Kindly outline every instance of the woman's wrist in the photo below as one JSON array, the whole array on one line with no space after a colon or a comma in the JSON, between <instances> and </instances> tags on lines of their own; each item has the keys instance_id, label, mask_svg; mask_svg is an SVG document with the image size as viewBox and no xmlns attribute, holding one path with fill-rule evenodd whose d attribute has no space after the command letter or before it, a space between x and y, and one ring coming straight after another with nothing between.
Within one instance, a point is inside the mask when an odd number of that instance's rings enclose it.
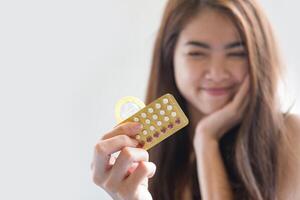
<instances>
[{"instance_id":1,"label":"woman's wrist","mask_svg":"<svg viewBox=\"0 0 300 200\"><path fill-rule=\"evenodd\" d=\"M197 153L206 152L206 154L208 150L212 148L219 148L219 141L216 139L209 136L209 134L201 132L202 133L196 133L194 139L194 143L193 141L194 148L196 152L197 155Z\"/></svg>"}]
</instances>

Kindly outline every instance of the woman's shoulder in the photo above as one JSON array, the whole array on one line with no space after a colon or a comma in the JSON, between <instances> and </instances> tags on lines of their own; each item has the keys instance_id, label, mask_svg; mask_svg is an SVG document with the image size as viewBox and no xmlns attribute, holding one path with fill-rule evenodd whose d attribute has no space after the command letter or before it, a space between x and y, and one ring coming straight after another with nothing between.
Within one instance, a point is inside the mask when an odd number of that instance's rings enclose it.
<instances>
[{"instance_id":1,"label":"woman's shoulder","mask_svg":"<svg viewBox=\"0 0 300 200\"><path fill-rule=\"evenodd\" d=\"M287 147L286 150L287 154L291 155L293 159L291 160L297 162L298 162L299 166L298 166L300 169L300 115L294 114L287 114L284 120L284 125L283 136L287 136L284 138L286 139L282 145ZM300 170L298 170L299 171L300 173Z\"/></svg>"},{"instance_id":2,"label":"woman's shoulder","mask_svg":"<svg viewBox=\"0 0 300 200\"><path fill-rule=\"evenodd\" d=\"M300 155L300 115L296 114L287 114L284 120L284 124L283 135L286 136L286 145L288 145L290 149L290 150L295 151L296 155ZM298 160L300 158L299 156Z\"/></svg>"},{"instance_id":3,"label":"woman's shoulder","mask_svg":"<svg viewBox=\"0 0 300 200\"><path fill-rule=\"evenodd\" d=\"M299 137L300 135L300 115L294 114L287 114L284 121L286 127L288 132L293 135Z\"/></svg>"},{"instance_id":4,"label":"woman's shoulder","mask_svg":"<svg viewBox=\"0 0 300 200\"><path fill-rule=\"evenodd\" d=\"M300 126L300 116L296 114L287 114L284 120L284 124L285 128L283 132L283 136L286 136L284 142L281 147L281 152L279 155L279 196L279 200L284 199L300 199L300 193L299 189L300 181Z\"/></svg>"},{"instance_id":5,"label":"woman's shoulder","mask_svg":"<svg viewBox=\"0 0 300 200\"><path fill-rule=\"evenodd\" d=\"M282 130L282 147L288 147L284 149L288 152L288 154L292 152L289 151L293 151L295 154L300 155L300 115L296 114L288 113L290 114L286 114L284 118L284 126ZM300 157L298 158L299 160L300 158Z\"/></svg>"}]
</instances>

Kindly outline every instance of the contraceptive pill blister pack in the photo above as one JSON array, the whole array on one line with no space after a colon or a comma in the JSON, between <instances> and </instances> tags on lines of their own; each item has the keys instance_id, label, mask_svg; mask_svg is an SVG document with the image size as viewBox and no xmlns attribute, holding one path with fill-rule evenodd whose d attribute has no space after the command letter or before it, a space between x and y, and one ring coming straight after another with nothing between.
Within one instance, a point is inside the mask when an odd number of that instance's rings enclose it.
<instances>
[{"instance_id":1,"label":"contraceptive pill blister pack","mask_svg":"<svg viewBox=\"0 0 300 200\"><path fill-rule=\"evenodd\" d=\"M165 94L152 102L122 122L120 123L129 122L137 122L141 124L142 128L140 132L136 135L136 138L139 142L139 147L148 150L165 139L184 127L189 123L188 119L173 96L174 95L169 94Z\"/></svg>"}]
</instances>

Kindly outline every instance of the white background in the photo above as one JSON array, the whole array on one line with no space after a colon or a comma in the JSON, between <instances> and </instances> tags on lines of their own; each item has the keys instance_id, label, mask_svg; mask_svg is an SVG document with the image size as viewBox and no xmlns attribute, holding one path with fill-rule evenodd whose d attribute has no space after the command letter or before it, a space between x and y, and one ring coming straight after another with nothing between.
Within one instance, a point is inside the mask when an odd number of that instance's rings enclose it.
<instances>
[{"instance_id":1,"label":"white background","mask_svg":"<svg viewBox=\"0 0 300 200\"><path fill-rule=\"evenodd\" d=\"M0 2L0 163L0 199L14 199L73 200L77 199L102 200L111 199L103 191L92 183L89 169L94 145L99 137L116 124L114 116L114 106L117 100L123 96L132 95L144 99L150 64L153 43L158 27L165 0L103 0L69 1L65 0L39 1L4 0ZM300 17L298 10L300 3L296 1L264 0L263 5L273 23L287 65L286 84L280 89L284 108L295 102L292 112L300 113L299 93L300 87L299 73L300 65L298 52L300 29L296 22Z\"/></svg>"}]
</instances>

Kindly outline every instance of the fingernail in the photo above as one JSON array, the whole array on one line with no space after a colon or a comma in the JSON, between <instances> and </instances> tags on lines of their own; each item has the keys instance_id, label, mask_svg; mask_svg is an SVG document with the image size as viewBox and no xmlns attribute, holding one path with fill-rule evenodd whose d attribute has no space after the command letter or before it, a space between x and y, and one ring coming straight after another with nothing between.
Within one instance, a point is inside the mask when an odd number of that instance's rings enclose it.
<instances>
[{"instance_id":1,"label":"fingernail","mask_svg":"<svg viewBox=\"0 0 300 200\"><path fill-rule=\"evenodd\" d=\"M135 146L136 148L139 144L140 143L136 140L134 140Z\"/></svg>"}]
</instances>

